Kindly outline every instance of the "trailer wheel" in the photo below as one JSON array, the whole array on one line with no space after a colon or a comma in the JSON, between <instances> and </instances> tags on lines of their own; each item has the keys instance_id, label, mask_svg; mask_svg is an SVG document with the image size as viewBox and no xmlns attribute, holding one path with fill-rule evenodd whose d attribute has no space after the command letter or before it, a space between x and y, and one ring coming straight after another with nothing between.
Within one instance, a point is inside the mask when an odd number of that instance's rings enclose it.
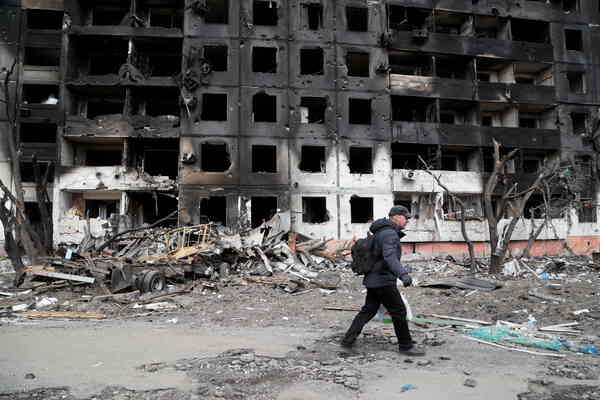
<instances>
[{"instance_id":1,"label":"trailer wheel","mask_svg":"<svg viewBox=\"0 0 600 400\"><path fill-rule=\"evenodd\" d=\"M148 271L144 276L142 280L142 288L143 292L156 292L164 290L166 284L164 275L160 272L156 271Z\"/></svg>"}]
</instances>

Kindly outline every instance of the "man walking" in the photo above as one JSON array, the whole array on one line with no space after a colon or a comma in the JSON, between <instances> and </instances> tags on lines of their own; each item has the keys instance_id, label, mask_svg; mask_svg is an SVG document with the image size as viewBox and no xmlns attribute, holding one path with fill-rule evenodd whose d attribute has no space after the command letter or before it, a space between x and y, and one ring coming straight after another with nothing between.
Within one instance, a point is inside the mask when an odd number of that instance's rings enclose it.
<instances>
[{"instance_id":1,"label":"man walking","mask_svg":"<svg viewBox=\"0 0 600 400\"><path fill-rule=\"evenodd\" d=\"M396 285L396 280L400 279L405 287L413 284L408 269L402 266L400 239L405 235L402 231L410 219L410 213L405 206L394 206L390 210L387 218L382 218L374 221L370 227L370 231L375 236L372 250L377 260L370 272L366 274L363 280L363 284L367 289L367 293L364 306L356 316L341 342L342 346L348 348L352 347L356 339L361 332L365 324L375 316L382 303L387 309L392 319L396 336L398 340L399 350L402 354L413 356L422 356L426 353L414 345L410 334L406 317L406 309Z\"/></svg>"}]
</instances>

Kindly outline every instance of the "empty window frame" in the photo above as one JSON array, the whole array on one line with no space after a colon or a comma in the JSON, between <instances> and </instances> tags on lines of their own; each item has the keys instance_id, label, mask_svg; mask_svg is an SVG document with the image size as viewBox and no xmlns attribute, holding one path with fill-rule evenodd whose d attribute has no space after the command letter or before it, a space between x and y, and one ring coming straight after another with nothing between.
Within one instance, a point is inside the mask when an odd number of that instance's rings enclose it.
<instances>
[{"instance_id":1,"label":"empty window frame","mask_svg":"<svg viewBox=\"0 0 600 400\"><path fill-rule=\"evenodd\" d=\"M326 173L326 146L316 146L308 145L301 147L301 158L299 168L301 171L311 173Z\"/></svg>"},{"instance_id":2,"label":"empty window frame","mask_svg":"<svg viewBox=\"0 0 600 400\"><path fill-rule=\"evenodd\" d=\"M550 43L549 27L549 23L545 21L527 20L525 19L511 18L511 26L512 40L517 41L541 43Z\"/></svg>"},{"instance_id":3,"label":"empty window frame","mask_svg":"<svg viewBox=\"0 0 600 400\"><path fill-rule=\"evenodd\" d=\"M121 149L111 148L108 147L103 149L89 149L85 151L85 166L117 166L122 164L122 157L123 153Z\"/></svg>"},{"instance_id":4,"label":"empty window frame","mask_svg":"<svg viewBox=\"0 0 600 400\"><path fill-rule=\"evenodd\" d=\"M442 147L441 152L442 156L441 161L441 170L452 171L465 171L469 170L469 157L474 150L469 148L459 149L461 150L446 147Z\"/></svg>"},{"instance_id":5,"label":"empty window frame","mask_svg":"<svg viewBox=\"0 0 600 400\"><path fill-rule=\"evenodd\" d=\"M371 105L371 99L349 98L348 101L348 109L349 111L348 116L349 120L349 124L371 125L372 116Z\"/></svg>"},{"instance_id":6,"label":"empty window frame","mask_svg":"<svg viewBox=\"0 0 600 400\"><path fill-rule=\"evenodd\" d=\"M201 169L206 172L226 172L231 166L231 162L227 143L214 143L206 142L201 144Z\"/></svg>"},{"instance_id":7,"label":"empty window frame","mask_svg":"<svg viewBox=\"0 0 600 400\"><path fill-rule=\"evenodd\" d=\"M276 96L269 95L265 93L258 93L254 95L252 107L253 111L253 122L277 122L277 110L276 108L277 100Z\"/></svg>"},{"instance_id":8,"label":"empty window frame","mask_svg":"<svg viewBox=\"0 0 600 400\"><path fill-rule=\"evenodd\" d=\"M277 48L273 47L253 47L252 52L252 71L262 73L277 73Z\"/></svg>"},{"instance_id":9,"label":"empty window frame","mask_svg":"<svg viewBox=\"0 0 600 400\"><path fill-rule=\"evenodd\" d=\"M202 96L202 106L201 119L207 121L226 121L227 119L228 109L227 94L205 93Z\"/></svg>"},{"instance_id":10,"label":"empty window frame","mask_svg":"<svg viewBox=\"0 0 600 400\"><path fill-rule=\"evenodd\" d=\"M56 143L57 131L57 125L52 123L39 123L21 122L19 130L19 141L22 143Z\"/></svg>"},{"instance_id":11,"label":"empty window frame","mask_svg":"<svg viewBox=\"0 0 600 400\"><path fill-rule=\"evenodd\" d=\"M329 221L329 217L328 212L326 206L326 197L302 197L302 222L307 223L313 224L322 223Z\"/></svg>"},{"instance_id":12,"label":"empty window frame","mask_svg":"<svg viewBox=\"0 0 600 400\"><path fill-rule=\"evenodd\" d=\"M431 168L436 169L440 168L437 145L426 145L407 143L393 142L391 146L392 162L392 169L404 169L413 170L424 169L424 166L419 159L419 157L425 161Z\"/></svg>"},{"instance_id":13,"label":"empty window frame","mask_svg":"<svg viewBox=\"0 0 600 400\"><path fill-rule=\"evenodd\" d=\"M154 117L168 115L179 117L181 112L179 100L180 95L179 90L170 88L154 89L147 88L134 91L132 96L131 107L134 115L144 115Z\"/></svg>"},{"instance_id":14,"label":"empty window frame","mask_svg":"<svg viewBox=\"0 0 600 400\"><path fill-rule=\"evenodd\" d=\"M39 85L23 84L22 102L25 104L33 104L56 105L58 104L59 87L55 85Z\"/></svg>"},{"instance_id":15,"label":"empty window frame","mask_svg":"<svg viewBox=\"0 0 600 400\"><path fill-rule=\"evenodd\" d=\"M175 28L181 29L183 27L184 1L177 1L168 3L158 4L155 3L151 0L147 0L145 5L143 1L137 4L137 9L147 13L148 17L148 23L150 27Z\"/></svg>"},{"instance_id":16,"label":"empty window frame","mask_svg":"<svg viewBox=\"0 0 600 400\"><path fill-rule=\"evenodd\" d=\"M577 51L583 51L583 44L582 31L573 29L565 29L564 34L565 46L566 50Z\"/></svg>"},{"instance_id":17,"label":"empty window frame","mask_svg":"<svg viewBox=\"0 0 600 400\"><path fill-rule=\"evenodd\" d=\"M122 114L124 107L124 99L109 98L107 99L90 99L87 103L87 119L93 119L99 116L105 115L118 114Z\"/></svg>"},{"instance_id":18,"label":"empty window frame","mask_svg":"<svg viewBox=\"0 0 600 400\"><path fill-rule=\"evenodd\" d=\"M120 200L101 200L85 199L85 214L87 218L94 218L107 219L111 217L111 215L119 213L120 204Z\"/></svg>"},{"instance_id":19,"label":"empty window frame","mask_svg":"<svg viewBox=\"0 0 600 400\"><path fill-rule=\"evenodd\" d=\"M252 165L252 169L251 167L253 173L277 173L277 147L273 145L252 145L251 151Z\"/></svg>"},{"instance_id":20,"label":"empty window frame","mask_svg":"<svg viewBox=\"0 0 600 400\"><path fill-rule=\"evenodd\" d=\"M262 223L270 220L277 212L278 202L277 197L273 196L252 196L251 199L250 214L251 212L251 227L255 228L259 227Z\"/></svg>"},{"instance_id":21,"label":"empty window frame","mask_svg":"<svg viewBox=\"0 0 600 400\"><path fill-rule=\"evenodd\" d=\"M365 197L353 196L350 198L351 218L351 223L370 223L373 219L373 206L374 202L372 197Z\"/></svg>"},{"instance_id":22,"label":"empty window frame","mask_svg":"<svg viewBox=\"0 0 600 400\"><path fill-rule=\"evenodd\" d=\"M27 65L49 67L56 67L60 66L60 48L42 48L26 46L24 53L24 64Z\"/></svg>"},{"instance_id":23,"label":"empty window frame","mask_svg":"<svg viewBox=\"0 0 600 400\"><path fill-rule=\"evenodd\" d=\"M368 18L369 20L368 8L364 7L346 7L346 16L347 30L357 32L368 32Z\"/></svg>"},{"instance_id":24,"label":"empty window frame","mask_svg":"<svg viewBox=\"0 0 600 400\"><path fill-rule=\"evenodd\" d=\"M431 56L408 52L390 52L388 59L388 63L391 69L390 73L395 74L421 76L432 76L432 70L433 62Z\"/></svg>"},{"instance_id":25,"label":"empty window frame","mask_svg":"<svg viewBox=\"0 0 600 400\"><path fill-rule=\"evenodd\" d=\"M302 24L305 29L316 31L316 30L320 30L323 26L323 6L319 3L304 3L301 8L302 16Z\"/></svg>"},{"instance_id":26,"label":"empty window frame","mask_svg":"<svg viewBox=\"0 0 600 400\"><path fill-rule=\"evenodd\" d=\"M349 152L349 163L348 163L350 174L373 174L373 151L371 147L350 147Z\"/></svg>"},{"instance_id":27,"label":"empty window frame","mask_svg":"<svg viewBox=\"0 0 600 400\"><path fill-rule=\"evenodd\" d=\"M89 39L88 38L82 39L76 42L75 51L84 54L89 54L85 63L89 66L88 75L95 75L118 74L121 66L127 62L128 56L128 41L120 38L108 37L94 37Z\"/></svg>"},{"instance_id":28,"label":"empty window frame","mask_svg":"<svg viewBox=\"0 0 600 400\"><path fill-rule=\"evenodd\" d=\"M392 120L396 121L415 122L436 122L436 103L435 99L417 97L401 96L391 96L392 116Z\"/></svg>"},{"instance_id":29,"label":"empty window frame","mask_svg":"<svg viewBox=\"0 0 600 400\"><path fill-rule=\"evenodd\" d=\"M305 48L300 50L300 75L324 75L324 53L322 48Z\"/></svg>"},{"instance_id":30,"label":"empty window frame","mask_svg":"<svg viewBox=\"0 0 600 400\"><path fill-rule=\"evenodd\" d=\"M160 139L160 144L156 143L152 147L148 147L143 150L143 171L152 176L166 176L172 179L176 179L178 174L179 146L178 140L166 139Z\"/></svg>"},{"instance_id":31,"label":"empty window frame","mask_svg":"<svg viewBox=\"0 0 600 400\"><path fill-rule=\"evenodd\" d=\"M212 71L219 72L223 72L228 70L228 46L224 45L205 45L203 48L203 54L204 58L210 65Z\"/></svg>"},{"instance_id":32,"label":"empty window frame","mask_svg":"<svg viewBox=\"0 0 600 400\"><path fill-rule=\"evenodd\" d=\"M259 26L277 26L278 22L278 11L279 1L273 1L253 0L253 24Z\"/></svg>"},{"instance_id":33,"label":"empty window frame","mask_svg":"<svg viewBox=\"0 0 600 400\"><path fill-rule=\"evenodd\" d=\"M422 29L426 28L427 20L431 13L430 10L394 5L389 4L388 6L388 25L390 29L401 31L409 31Z\"/></svg>"},{"instance_id":34,"label":"empty window frame","mask_svg":"<svg viewBox=\"0 0 600 400\"><path fill-rule=\"evenodd\" d=\"M567 71L566 76L568 83L568 88L570 93L577 94L582 94L586 93L586 89L585 74L584 72L576 71Z\"/></svg>"},{"instance_id":35,"label":"empty window frame","mask_svg":"<svg viewBox=\"0 0 600 400\"><path fill-rule=\"evenodd\" d=\"M92 25L102 25L104 26L111 25L117 26L126 21L126 17L130 10L130 2L118 2L113 2L98 2L92 5Z\"/></svg>"},{"instance_id":36,"label":"empty window frame","mask_svg":"<svg viewBox=\"0 0 600 400\"><path fill-rule=\"evenodd\" d=\"M578 135L583 135L587 134L588 128L588 114L579 112L573 112L570 114L572 126L572 130L573 134Z\"/></svg>"},{"instance_id":37,"label":"empty window frame","mask_svg":"<svg viewBox=\"0 0 600 400\"><path fill-rule=\"evenodd\" d=\"M581 223L597 223L597 206L595 201L591 198L581 198L577 207L578 221Z\"/></svg>"},{"instance_id":38,"label":"empty window frame","mask_svg":"<svg viewBox=\"0 0 600 400\"><path fill-rule=\"evenodd\" d=\"M37 30L61 30L62 28L63 12L54 10L28 9L27 12L27 29Z\"/></svg>"},{"instance_id":39,"label":"empty window frame","mask_svg":"<svg viewBox=\"0 0 600 400\"><path fill-rule=\"evenodd\" d=\"M325 113L327 106L327 102L326 98L322 97L301 97L300 106L300 122L305 123L324 124L325 120Z\"/></svg>"},{"instance_id":40,"label":"empty window frame","mask_svg":"<svg viewBox=\"0 0 600 400\"><path fill-rule=\"evenodd\" d=\"M540 116L536 114L530 113L519 113L518 123L520 128L538 128L540 125Z\"/></svg>"},{"instance_id":41,"label":"empty window frame","mask_svg":"<svg viewBox=\"0 0 600 400\"><path fill-rule=\"evenodd\" d=\"M229 18L229 0L205 0L205 5L203 17L205 23L210 24L228 24Z\"/></svg>"},{"instance_id":42,"label":"empty window frame","mask_svg":"<svg viewBox=\"0 0 600 400\"><path fill-rule=\"evenodd\" d=\"M227 211L227 198L224 196L213 196L206 198L202 198L200 202L200 215L201 223L214 222L219 223L225 226L226 225Z\"/></svg>"},{"instance_id":43,"label":"empty window frame","mask_svg":"<svg viewBox=\"0 0 600 400\"><path fill-rule=\"evenodd\" d=\"M563 0L563 11L567 13L576 12L580 11L579 10L579 0Z\"/></svg>"},{"instance_id":44,"label":"empty window frame","mask_svg":"<svg viewBox=\"0 0 600 400\"><path fill-rule=\"evenodd\" d=\"M20 170L21 178L23 182L35 182L35 176L32 162L25 161L20 163ZM46 173L48 166L50 165L50 171L48 173L48 182L54 182L54 166L46 162L39 162L40 171L40 175L43 177Z\"/></svg>"},{"instance_id":45,"label":"empty window frame","mask_svg":"<svg viewBox=\"0 0 600 400\"><path fill-rule=\"evenodd\" d=\"M348 71L348 76L365 77L369 77L370 73L370 55L368 52L364 52L348 51L346 55L346 64Z\"/></svg>"},{"instance_id":46,"label":"empty window frame","mask_svg":"<svg viewBox=\"0 0 600 400\"><path fill-rule=\"evenodd\" d=\"M136 54L134 63L144 75L154 77L171 77L176 75L181 72L181 63L182 59L181 44L181 40L152 38L151 40L138 38L134 43Z\"/></svg>"}]
</instances>

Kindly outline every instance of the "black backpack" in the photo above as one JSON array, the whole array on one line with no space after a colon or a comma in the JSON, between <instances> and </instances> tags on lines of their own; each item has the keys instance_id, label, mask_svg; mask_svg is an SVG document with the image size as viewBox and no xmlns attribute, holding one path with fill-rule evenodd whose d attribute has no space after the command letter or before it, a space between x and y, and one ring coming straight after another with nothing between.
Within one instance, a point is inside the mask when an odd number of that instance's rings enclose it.
<instances>
[{"instance_id":1,"label":"black backpack","mask_svg":"<svg viewBox=\"0 0 600 400\"><path fill-rule=\"evenodd\" d=\"M351 248L351 254L352 258L351 269L358 275L365 275L372 271L373 268L379 257L375 255L373 250L375 239L375 235L369 235L365 238L358 239Z\"/></svg>"}]
</instances>

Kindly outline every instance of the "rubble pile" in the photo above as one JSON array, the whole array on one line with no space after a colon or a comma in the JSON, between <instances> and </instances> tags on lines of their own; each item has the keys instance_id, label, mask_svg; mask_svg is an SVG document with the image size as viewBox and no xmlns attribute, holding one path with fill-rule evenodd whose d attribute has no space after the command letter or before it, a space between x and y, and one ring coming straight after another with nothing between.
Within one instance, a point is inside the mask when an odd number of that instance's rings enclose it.
<instances>
[{"instance_id":1,"label":"rubble pile","mask_svg":"<svg viewBox=\"0 0 600 400\"><path fill-rule=\"evenodd\" d=\"M16 312L39 310L37 296L50 291L66 288L79 292L95 301L109 299L119 302L130 302L138 300L139 295L154 293L169 291L176 293L187 293L200 286L204 289L218 290L218 286L241 282L273 286L292 294L300 294L319 288L326 290L335 290L342 281L339 272L349 267L348 259L352 242L337 242L332 240L308 238L296 233L281 230L277 231L266 223L260 227L241 236L220 225L210 223L201 225L180 227L173 229L158 227L137 228L122 232L102 240L87 235L77 248L62 248L55 256L41 259L39 264L27 267L28 282L20 288L27 288L31 292L14 290L5 293L15 301L0 309ZM19 303L18 299L27 300L20 295L36 296L33 301ZM151 310L153 305L144 300L144 307Z\"/></svg>"}]
</instances>

